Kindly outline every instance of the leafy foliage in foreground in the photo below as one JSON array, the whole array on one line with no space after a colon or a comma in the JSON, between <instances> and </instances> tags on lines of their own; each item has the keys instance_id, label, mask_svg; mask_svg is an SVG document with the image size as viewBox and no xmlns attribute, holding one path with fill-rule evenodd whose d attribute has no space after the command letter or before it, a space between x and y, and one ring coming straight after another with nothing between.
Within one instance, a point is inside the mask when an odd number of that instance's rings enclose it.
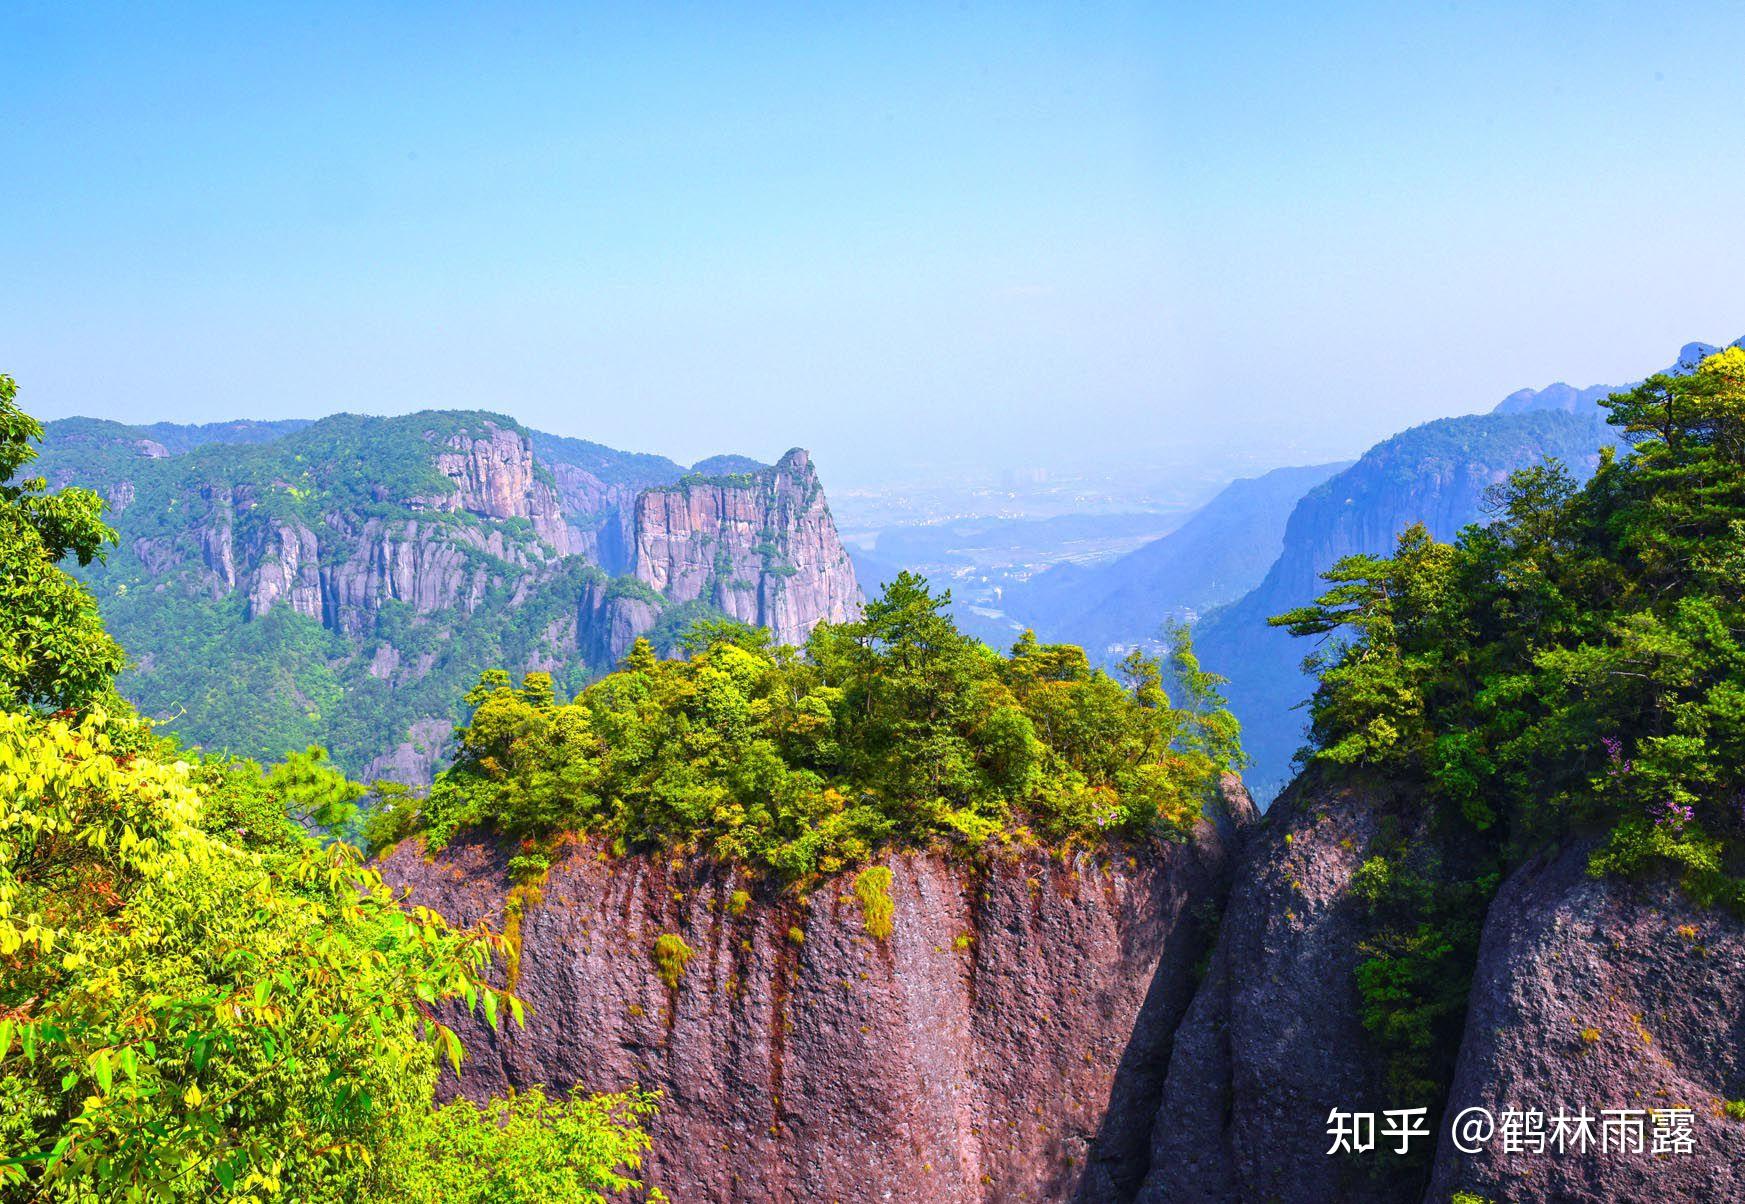
<instances>
[{"instance_id":1,"label":"leafy foliage in foreground","mask_svg":"<svg viewBox=\"0 0 1745 1204\"><path fill-rule=\"evenodd\" d=\"M434 1112L404 1149L417 1168L405 1204L594 1204L643 1186L619 1168L635 1168L650 1142L640 1126L657 1113L656 1096L638 1091L557 1101L534 1088L490 1100L482 1109L459 1099ZM665 1199L657 1190L650 1199Z\"/></svg>"},{"instance_id":2,"label":"leafy foliage in foreground","mask_svg":"<svg viewBox=\"0 0 1745 1204\"><path fill-rule=\"evenodd\" d=\"M187 761L114 698L110 677L120 659L82 592L55 564L63 554L93 555L109 536L94 496L6 482L29 457L37 426L15 408L10 378L0 380L0 528L8 585L0 597L0 939L0 1200L62 1201L592 1199L626 1188L648 1140L638 1125L654 1104L644 1094L553 1102L536 1093L479 1110L467 1103L430 1107L438 1057L459 1066L463 1051L438 1009L445 1004L479 1008L493 1025L522 1006L482 977L502 941L484 930L456 930L432 911L404 905L347 845L317 846L287 813L334 825L349 822L356 795L314 749L267 773L250 761ZM521 1183L520 1196L463 1189L477 1162Z\"/></svg>"},{"instance_id":3,"label":"leafy foliage in foreground","mask_svg":"<svg viewBox=\"0 0 1745 1204\"><path fill-rule=\"evenodd\" d=\"M510 837L538 842L561 832L595 832L625 845L683 848L751 864L788 883L846 868L888 843L919 845L939 840L971 844L1027 830L1056 842L1142 836L1158 831L1183 839L1220 774L1240 762L1236 725L1182 635L1173 669L1186 705L1171 705L1158 663L1135 655L1124 665L1125 684L1091 667L1079 647L1040 644L1028 634L1004 657L958 631L924 580L903 572L855 623L819 626L802 655L769 647L765 635L731 623L705 624L692 633L690 660L662 661L639 642L619 670L560 704L546 676L532 673L515 689L504 672L487 673L467 699L475 707L452 768L441 774L428 799L377 815L370 831L377 848L419 830L438 848L464 827L483 823Z\"/></svg>"},{"instance_id":4,"label":"leafy foliage in foreground","mask_svg":"<svg viewBox=\"0 0 1745 1204\"><path fill-rule=\"evenodd\" d=\"M1733 871L1745 822L1745 350L1713 355L1688 375L1659 375L1602 403L1635 450L1623 459L1605 448L1597 474L1582 487L1555 461L1516 473L1495 498L1495 521L1467 528L1452 545L1437 543L1419 526L1402 534L1394 557L1344 557L1327 576L1334 586L1315 603L1272 620L1299 635L1340 636L1307 662L1321 677L1311 708L1311 762L1336 771L1363 770L1422 790L1435 848L1372 850L1359 885L1375 911L1376 931L1360 974L1370 1027L1391 1043L1402 1075L1422 1082L1456 1035L1482 911L1503 869L1569 832L1597 830L1608 835L1589 865L1595 873L1635 874L1670 867L1699 899L1745 906L1745 885ZM1434 864L1437 854L1458 849L1463 877Z\"/></svg>"},{"instance_id":5,"label":"leafy foliage in foreground","mask_svg":"<svg viewBox=\"0 0 1745 1204\"><path fill-rule=\"evenodd\" d=\"M42 477L13 479L37 456L33 441L41 439L43 427L16 406L16 384L10 376L0 375L0 709L63 702L81 705L108 688L123 662L122 649L104 632L92 595L56 566L69 555L85 566L100 558L104 543L113 537L101 519L103 501L84 488L47 493Z\"/></svg>"}]
</instances>

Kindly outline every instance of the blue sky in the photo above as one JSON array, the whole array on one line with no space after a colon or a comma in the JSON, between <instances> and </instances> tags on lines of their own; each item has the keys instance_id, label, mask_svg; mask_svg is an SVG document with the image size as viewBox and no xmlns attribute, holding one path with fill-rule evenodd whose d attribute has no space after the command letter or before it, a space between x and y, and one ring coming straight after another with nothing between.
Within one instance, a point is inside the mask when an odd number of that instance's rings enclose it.
<instances>
[{"instance_id":1,"label":"blue sky","mask_svg":"<svg viewBox=\"0 0 1745 1204\"><path fill-rule=\"evenodd\" d=\"M1623 380L1665 364L1681 342L1745 334L1745 251L1736 233L1745 189L1745 78L1733 57L1745 24L1738 5L1402 5L508 6L472 5L126 6L22 3L1 11L0 360L37 414L187 420L476 405L508 411L535 426L689 459L731 449L769 457L796 443L857 479L922 462L1040 463L1105 455L1131 462L1243 453L1276 463L1348 454L1415 420L1483 408L1520 385Z\"/></svg>"}]
</instances>

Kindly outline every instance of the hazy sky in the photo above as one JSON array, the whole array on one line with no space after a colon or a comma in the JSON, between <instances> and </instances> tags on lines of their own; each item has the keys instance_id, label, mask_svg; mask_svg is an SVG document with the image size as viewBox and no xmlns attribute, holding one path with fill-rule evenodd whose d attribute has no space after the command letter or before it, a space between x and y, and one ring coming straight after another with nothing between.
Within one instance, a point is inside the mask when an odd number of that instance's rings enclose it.
<instances>
[{"instance_id":1,"label":"hazy sky","mask_svg":"<svg viewBox=\"0 0 1745 1204\"><path fill-rule=\"evenodd\" d=\"M1098 453L1166 462L1186 445L1245 445L1284 462L1348 453L1415 420L1485 407L1520 385L1623 380L1667 363L1680 342L1745 334L1745 166L1739 5L1223 5L681 6L300 5L151 6L13 2L0 9L0 359L35 413L184 421L456 406L500 408L535 426L688 459L730 449L768 457L802 443L845 476L940 459L1037 464Z\"/></svg>"}]
</instances>

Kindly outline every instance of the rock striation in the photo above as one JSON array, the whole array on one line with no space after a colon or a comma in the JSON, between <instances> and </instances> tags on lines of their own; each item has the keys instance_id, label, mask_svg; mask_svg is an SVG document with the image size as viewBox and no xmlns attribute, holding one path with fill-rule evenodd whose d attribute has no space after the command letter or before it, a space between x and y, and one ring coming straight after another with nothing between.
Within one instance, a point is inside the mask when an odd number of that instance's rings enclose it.
<instances>
[{"instance_id":1,"label":"rock striation","mask_svg":"<svg viewBox=\"0 0 1745 1204\"><path fill-rule=\"evenodd\" d=\"M562 515L557 487L545 474L536 473L531 439L526 433L488 423L482 433L461 432L452 435L434 457L435 468L454 483L453 491L415 502L451 512L462 511L493 519L526 518L539 539L559 556L570 552L570 533Z\"/></svg>"},{"instance_id":2,"label":"rock striation","mask_svg":"<svg viewBox=\"0 0 1745 1204\"><path fill-rule=\"evenodd\" d=\"M665 1092L649 1174L672 1198L690 1201L1050 1201L1131 1199L1146 1171L1148 1137L1171 1036L1192 993L1239 834L1253 808L1234 781L1194 841L1108 856L1019 853L978 866L931 853L888 856L895 920L888 938L871 936L850 875L825 881L803 898L773 896L724 869L640 855L616 858L576 843L520 913L517 990L531 1007L526 1029L495 1034L474 1020L457 1021L471 1055L457 1088L473 1096L531 1083L613 1090L633 1082ZM427 861L407 845L385 860L384 874L412 888L412 898L462 921L505 918L504 851L475 839ZM670 932L693 952L671 986L652 959L654 942Z\"/></svg>"}]
</instances>

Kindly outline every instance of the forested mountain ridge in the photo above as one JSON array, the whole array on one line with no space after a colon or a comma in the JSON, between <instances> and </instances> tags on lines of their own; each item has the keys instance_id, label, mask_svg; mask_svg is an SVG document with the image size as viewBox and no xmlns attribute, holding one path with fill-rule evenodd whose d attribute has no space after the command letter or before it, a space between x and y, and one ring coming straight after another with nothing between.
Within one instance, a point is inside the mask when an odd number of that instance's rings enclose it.
<instances>
[{"instance_id":1,"label":"forested mountain ridge","mask_svg":"<svg viewBox=\"0 0 1745 1204\"><path fill-rule=\"evenodd\" d=\"M422 782L442 753L466 686L489 664L552 671L568 691L611 666L639 633L666 647L695 618L725 611L779 627L785 639L798 639L820 618L849 618L860 596L815 475L803 453L769 469L737 457L738 476L700 478L666 459L528 431L509 417L474 411L434 411L394 418L337 415L311 423L135 427L82 418L48 424L39 470L53 485L84 484L103 495L120 539L106 561L81 570L111 628L135 656L121 688L191 741L264 757L320 742L352 773ZM683 488L701 512L733 516L669 532L666 508L641 505L650 489ZM722 579L668 579L668 560L683 555L711 564L725 555L735 571Z\"/></svg>"},{"instance_id":2,"label":"forested mountain ridge","mask_svg":"<svg viewBox=\"0 0 1745 1204\"><path fill-rule=\"evenodd\" d=\"M1437 420L1409 429L1372 447L1352 466L1305 494L1290 515L1279 557L1251 593L1208 616L1196 627L1196 641L1206 662L1228 676L1230 704L1243 723L1245 747L1254 760L1247 778L1257 798L1270 799L1291 776L1290 759L1303 742L1302 705L1314 683L1299 667L1305 650L1282 632L1268 628L1265 620L1318 594L1321 575L1340 557L1352 553L1387 554L1399 532L1421 521L1436 539L1452 539L1464 525L1484 519L1487 492L1515 470L1550 458L1560 460L1581 478L1594 469L1602 446L1618 443L1596 402L1623 386L1590 386L1581 390L1557 383L1540 390L1521 390L1504 399L1492 412ZM1702 342L1684 345L1668 373L1688 372L1718 348Z\"/></svg>"},{"instance_id":3,"label":"forested mountain ridge","mask_svg":"<svg viewBox=\"0 0 1745 1204\"><path fill-rule=\"evenodd\" d=\"M1302 742L1303 717L1297 709L1314 684L1299 666L1306 650L1283 632L1268 628L1265 620L1319 593L1320 575L1344 554L1387 550L1401 529L1422 521L1438 538L1448 538L1481 515L1487 490L1505 480L1509 472L1554 456L1585 475L1596 463L1605 428L1591 416L1549 411L1444 418L1396 435L1366 452L1355 464L1308 492L1290 513L1280 554L1258 586L1234 603L1207 616L1196 628L1196 640L1208 663L1228 674L1231 705L1243 722L1245 745L1254 762L1250 775L1256 795L1270 798L1290 776L1290 759Z\"/></svg>"}]
</instances>

